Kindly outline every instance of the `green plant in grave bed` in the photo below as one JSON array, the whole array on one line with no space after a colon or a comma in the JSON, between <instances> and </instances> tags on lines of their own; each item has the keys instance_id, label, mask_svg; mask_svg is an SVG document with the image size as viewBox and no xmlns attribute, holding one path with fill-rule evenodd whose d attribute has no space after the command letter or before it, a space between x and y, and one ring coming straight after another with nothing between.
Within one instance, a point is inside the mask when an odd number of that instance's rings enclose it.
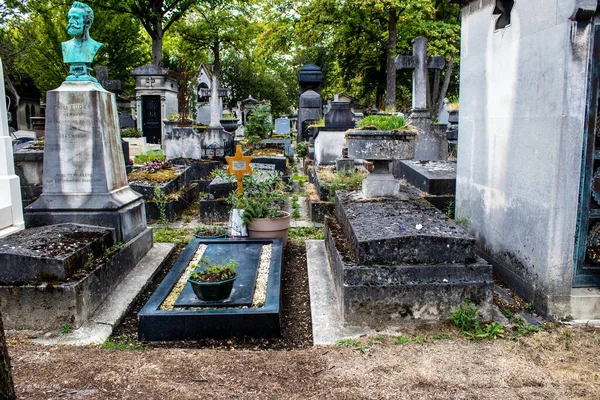
<instances>
[{"instance_id":1,"label":"green plant in grave bed","mask_svg":"<svg viewBox=\"0 0 600 400\"><path fill-rule=\"evenodd\" d=\"M336 341L336 345L342 347L346 347L359 351L364 354L368 352L368 348L365 344L364 346L361 341L357 339L347 338L343 338L345 339L340 339Z\"/></svg>"},{"instance_id":2,"label":"green plant in grave bed","mask_svg":"<svg viewBox=\"0 0 600 400\"><path fill-rule=\"evenodd\" d=\"M202 257L199 264L192 264L192 270L189 277L192 280L200 282L219 282L235 278L236 276L236 269L238 265L238 260L233 260L223 264L215 264L211 263L210 259L206 257ZM200 272L199 269L203 269Z\"/></svg>"},{"instance_id":3,"label":"green plant in grave bed","mask_svg":"<svg viewBox=\"0 0 600 400\"><path fill-rule=\"evenodd\" d=\"M160 219L160 220L163 224L167 222L166 209L166 197L164 193L158 185L154 187L153 195L153 199L157 206L159 211Z\"/></svg>"},{"instance_id":4,"label":"green plant in grave bed","mask_svg":"<svg viewBox=\"0 0 600 400\"><path fill-rule=\"evenodd\" d=\"M411 341L410 337L406 336L397 336L392 340L392 344L399 345L406 345L410 343Z\"/></svg>"},{"instance_id":5,"label":"green plant in grave bed","mask_svg":"<svg viewBox=\"0 0 600 400\"><path fill-rule=\"evenodd\" d=\"M366 177L366 172L359 170L360 171L355 171L349 174L345 174L337 173L334 174L330 183L326 185L331 196L333 196L337 190L354 190L362 188L362 182Z\"/></svg>"},{"instance_id":6,"label":"green plant in grave bed","mask_svg":"<svg viewBox=\"0 0 600 400\"><path fill-rule=\"evenodd\" d=\"M480 318L477 311L477 307L471 301L465 300L459 304L458 308L449 315L449 319L460 329L462 333L466 335L471 339L475 340L488 339L494 339L504 337L504 325L493 322L484 325L480 322Z\"/></svg>"},{"instance_id":7,"label":"green plant in grave bed","mask_svg":"<svg viewBox=\"0 0 600 400\"><path fill-rule=\"evenodd\" d=\"M358 126L359 129L370 128L374 128L378 130L390 131L391 130L399 130L408 128L408 125L405 120L404 116L393 116L375 115L371 115L366 117L359 121Z\"/></svg>"},{"instance_id":8,"label":"green plant in grave bed","mask_svg":"<svg viewBox=\"0 0 600 400\"><path fill-rule=\"evenodd\" d=\"M247 136L257 136L263 139L267 137L271 132L273 128L272 124L270 121L270 104L259 104L253 109L251 114L248 119L245 129Z\"/></svg>"},{"instance_id":9,"label":"green plant in grave bed","mask_svg":"<svg viewBox=\"0 0 600 400\"><path fill-rule=\"evenodd\" d=\"M185 246L192 240L195 229L191 228L182 228L178 229L170 228L153 228L153 237L155 242L164 243L173 243L179 246Z\"/></svg>"},{"instance_id":10,"label":"green plant in grave bed","mask_svg":"<svg viewBox=\"0 0 600 400\"><path fill-rule=\"evenodd\" d=\"M126 138L138 138L143 136L143 132L139 130L136 128L127 128L121 130L121 137Z\"/></svg>"},{"instance_id":11,"label":"green plant in grave bed","mask_svg":"<svg viewBox=\"0 0 600 400\"><path fill-rule=\"evenodd\" d=\"M243 182L244 192L240 195L235 192L230 194L227 201L232 208L242 208L245 210L243 214L243 221L247 224L251 222L253 218L279 218L285 215L281 210L286 196L285 187L279 172L263 175L259 180L254 174L245 176Z\"/></svg>"},{"instance_id":12,"label":"green plant in grave bed","mask_svg":"<svg viewBox=\"0 0 600 400\"><path fill-rule=\"evenodd\" d=\"M322 228L312 227L291 227L288 231L288 235L289 239L300 240L324 240L324 231Z\"/></svg>"},{"instance_id":13,"label":"green plant in grave bed","mask_svg":"<svg viewBox=\"0 0 600 400\"><path fill-rule=\"evenodd\" d=\"M60 329L61 334L65 335L71 333L72 331L70 325L66 324L64 324Z\"/></svg>"},{"instance_id":14,"label":"green plant in grave bed","mask_svg":"<svg viewBox=\"0 0 600 400\"><path fill-rule=\"evenodd\" d=\"M139 155L134 157L134 163L138 164L142 164L147 162L151 162L154 160L158 159L164 161L166 160L166 156L163 154L162 150L152 150L148 152L149 153Z\"/></svg>"},{"instance_id":15,"label":"green plant in grave bed","mask_svg":"<svg viewBox=\"0 0 600 400\"><path fill-rule=\"evenodd\" d=\"M309 144L305 141L299 141L301 142L297 142L295 151L297 155L301 158L302 158L308 155Z\"/></svg>"}]
</instances>

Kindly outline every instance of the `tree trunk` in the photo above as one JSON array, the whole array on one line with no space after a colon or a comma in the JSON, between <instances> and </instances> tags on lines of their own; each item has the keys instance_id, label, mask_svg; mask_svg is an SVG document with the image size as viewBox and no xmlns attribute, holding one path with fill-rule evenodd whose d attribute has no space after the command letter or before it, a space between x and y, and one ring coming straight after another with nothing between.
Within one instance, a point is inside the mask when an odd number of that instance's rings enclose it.
<instances>
[{"instance_id":1,"label":"tree trunk","mask_svg":"<svg viewBox=\"0 0 600 400\"><path fill-rule=\"evenodd\" d=\"M161 67L163 63L163 53L162 49L163 43L163 38L162 21L159 19L157 19L152 22L153 28L153 32L151 36L152 42L152 64L156 66Z\"/></svg>"},{"instance_id":2,"label":"tree trunk","mask_svg":"<svg viewBox=\"0 0 600 400\"><path fill-rule=\"evenodd\" d=\"M386 103L385 107L387 112L396 112L396 71L395 60L396 52L397 30L397 13L395 8L391 7L389 10L389 14L388 35L389 35L387 48L388 52L387 57L387 78L386 99Z\"/></svg>"},{"instance_id":3,"label":"tree trunk","mask_svg":"<svg viewBox=\"0 0 600 400\"><path fill-rule=\"evenodd\" d=\"M11 400L16 399L16 394L15 394L10 365L10 360L7 349L4 333L1 313L0 316L0 400Z\"/></svg>"}]
</instances>

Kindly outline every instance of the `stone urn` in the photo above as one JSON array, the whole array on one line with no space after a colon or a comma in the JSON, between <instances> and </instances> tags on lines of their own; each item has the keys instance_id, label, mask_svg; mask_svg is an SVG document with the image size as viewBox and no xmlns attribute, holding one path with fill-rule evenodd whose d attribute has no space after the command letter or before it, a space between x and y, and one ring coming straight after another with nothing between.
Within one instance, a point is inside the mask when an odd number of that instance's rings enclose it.
<instances>
[{"instance_id":1,"label":"stone urn","mask_svg":"<svg viewBox=\"0 0 600 400\"><path fill-rule=\"evenodd\" d=\"M367 160L374 163L373 170L362 183L362 189L364 197L396 197L399 192L399 183L395 179L389 168L389 164L392 160L409 159L414 158L417 133L416 129L408 129L388 131L374 130L363 130L354 129L346 131L346 142L349 157Z\"/></svg>"},{"instance_id":2,"label":"stone urn","mask_svg":"<svg viewBox=\"0 0 600 400\"><path fill-rule=\"evenodd\" d=\"M225 131L230 132L235 132L239 125L239 119L237 118L222 118L221 117L220 122Z\"/></svg>"}]
</instances>

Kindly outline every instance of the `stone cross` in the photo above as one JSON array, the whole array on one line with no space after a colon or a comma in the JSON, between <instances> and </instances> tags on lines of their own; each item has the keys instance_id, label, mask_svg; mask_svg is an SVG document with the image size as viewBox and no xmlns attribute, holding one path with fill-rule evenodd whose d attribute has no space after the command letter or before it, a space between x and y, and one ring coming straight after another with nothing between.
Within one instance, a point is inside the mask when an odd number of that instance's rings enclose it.
<instances>
[{"instance_id":1,"label":"stone cross","mask_svg":"<svg viewBox=\"0 0 600 400\"><path fill-rule=\"evenodd\" d=\"M252 169L250 164L252 157L243 155L241 145L237 145L236 150L235 156L230 157L230 156L225 157L228 164L227 174L231 174L236 175L237 179L237 193L241 194L243 190L242 182L244 174L252 174Z\"/></svg>"},{"instance_id":2,"label":"stone cross","mask_svg":"<svg viewBox=\"0 0 600 400\"><path fill-rule=\"evenodd\" d=\"M121 90L121 80L108 80L108 66L96 66L96 77L98 81L105 90L114 92Z\"/></svg>"},{"instance_id":3,"label":"stone cross","mask_svg":"<svg viewBox=\"0 0 600 400\"><path fill-rule=\"evenodd\" d=\"M155 81L155 79L151 77L147 77L149 78L146 78L146 82L150 87L154 87L152 86Z\"/></svg>"},{"instance_id":4,"label":"stone cross","mask_svg":"<svg viewBox=\"0 0 600 400\"><path fill-rule=\"evenodd\" d=\"M397 56L395 63L397 69L413 69L413 83L412 106L413 110L422 111L427 109L428 75L428 69L433 69L442 70L445 64L445 60L443 56L439 56L427 57L427 38L423 37L419 37L413 40L413 56Z\"/></svg>"}]
</instances>

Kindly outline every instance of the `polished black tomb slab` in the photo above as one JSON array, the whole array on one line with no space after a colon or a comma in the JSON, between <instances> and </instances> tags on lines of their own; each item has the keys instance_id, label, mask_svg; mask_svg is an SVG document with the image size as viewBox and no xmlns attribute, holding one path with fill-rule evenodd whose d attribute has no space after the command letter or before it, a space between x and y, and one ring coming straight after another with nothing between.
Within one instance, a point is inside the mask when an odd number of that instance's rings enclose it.
<instances>
[{"instance_id":1,"label":"polished black tomb slab","mask_svg":"<svg viewBox=\"0 0 600 400\"><path fill-rule=\"evenodd\" d=\"M280 325L281 317L281 279L282 239L203 239L199 238L191 241L170 271L138 315L138 334L141 341L166 341L197 340L210 337L216 338L239 337L245 336L254 337L278 337L281 333ZM259 263L256 253L260 254L260 249L272 244L264 305L255 307L225 305L226 300L217 306L213 304L194 305L189 307L174 307L169 309L162 306L183 276L190 261L201 244L207 244L204 254L214 261L218 261L217 257L227 257L227 259L235 259L242 265L252 264L254 258L255 264ZM210 258L212 253L215 259Z\"/></svg>"}]
</instances>

